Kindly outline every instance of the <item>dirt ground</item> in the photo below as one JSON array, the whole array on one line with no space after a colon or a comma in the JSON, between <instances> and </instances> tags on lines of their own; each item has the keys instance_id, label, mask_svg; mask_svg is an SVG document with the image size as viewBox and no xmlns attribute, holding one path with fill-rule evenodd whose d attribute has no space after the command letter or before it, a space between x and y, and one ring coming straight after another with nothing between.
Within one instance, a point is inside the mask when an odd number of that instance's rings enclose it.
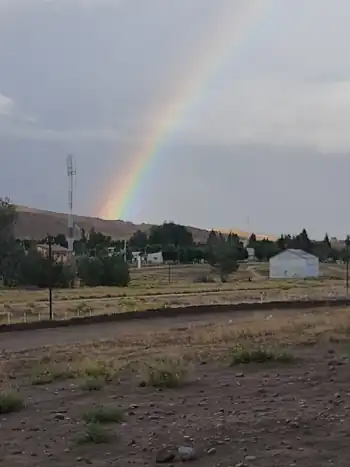
<instances>
[{"instance_id":1,"label":"dirt ground","mask_svg":"<svg viewBox=\"0 0 350 467\"><path fill-rule=\"evenodd\" d=\"M154 466L168 455L170 460L166 465L181 465L178 451L188 447L195 458L190 462L194 467L283 466L348 466L350 461L350 389L349 352L350 320L348 308L336 310L280 311L211 316L184 322L178 319L143 323L129 323L1 335L1 390L18 390L27 406L20 412L0 415L0 465L6 467L70 467L82 465L103 466ZM118 377L94 392L82 387L81 379L72 376L58 378L39 385L33 385L33 370L46 365L63 365L67 368L74 362L82 362L88 354L90 360L107 362L120 368ZM191 368L181 386L173 388L156 388L146 384L140 365L150 362L155 358L179 355ZM82 414L87 410L99 406L120 408L124 414L124 422L107 424L109 439L104 443L78 444L86 429ZM293 356L293 360L232 365L231 351L237 343L279 346Z\"/></svg>"}]
</instances>

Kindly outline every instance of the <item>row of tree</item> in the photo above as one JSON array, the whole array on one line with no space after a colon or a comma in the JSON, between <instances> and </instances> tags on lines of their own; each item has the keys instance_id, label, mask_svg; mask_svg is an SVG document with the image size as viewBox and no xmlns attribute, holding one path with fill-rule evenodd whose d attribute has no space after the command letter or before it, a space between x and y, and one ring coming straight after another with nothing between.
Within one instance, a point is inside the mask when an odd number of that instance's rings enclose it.
<instances>
[{"instance_id":1,"label":"row of tree","mask_svg":"<svg viewBox=\"0 0 350 467\"><path fill-rule=\"evenodd\" d=\"M296 236L282 235L275 241L267 239L258 240L255 234L251 235L245 246L239 236L233 233L226 235L212 230L204 243L196 243L190 230L173 222L166 222L158 226L154 226L147 232L137 230L128 241L126 251L124 240L116 240L92 229L88 234L82 231L81 239L74 243L76 261L75 265L52 261L37 252L35 241L17 241L14 234L16 215L15 206L7 199L0 199L0 274L5 285L18 285L46 287L50 284L57 287L65 287L72 286L78 278L82 283L90 286L107 285L127 286L130 280L129 269L124 257L131 259L133 252L137 251L145 254L162 251L164 260L168 262L189 263L205 261L217 271L223 281L238 268L239 263L248 257L248 248L253 249L257 260L267 260L284 249L295 248L316 254L321 260L347 259L347 251L333 249L327 234L323 241L314 242L310 239L305 229ZM67 240L63 233L54 238L54 243L67 247ZM111 256L111 249L115 252ZM44 238L41 243L46 242Z\"/></svg>"},{"instance_id":2,"label":"row of tree","mask_svg":"<svg viewBox=\"0 0 350 467\"><path fill-rule=\"evenodd\" d=\"M18 286L47 288L51 286L56 288L61 287L72 287L78 281L91 286L128 286L130 279L128 266L120 256L111 256L104 254L93 257L87 255L78 257L76 262L72 263L48 258L37 250L35 242L28 241L24 242L15 238L14 227L17 213L15 207L9 199L0 199L0 274L3 285L10 287ZM53 240L64 247L66 240L64 235L59 235ZM47 239L43 239L44 244Z\"/></svg>"}]
</instances>

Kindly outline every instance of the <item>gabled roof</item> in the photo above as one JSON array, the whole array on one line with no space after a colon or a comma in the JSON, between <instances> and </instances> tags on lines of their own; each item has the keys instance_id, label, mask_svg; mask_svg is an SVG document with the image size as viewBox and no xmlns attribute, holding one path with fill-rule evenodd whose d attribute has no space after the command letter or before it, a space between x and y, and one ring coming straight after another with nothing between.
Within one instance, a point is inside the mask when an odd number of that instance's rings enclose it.
<instances>
[{"instance_id":1,"label":"gabled roof","mask_svg":"<svg viewBox=\"0 0 350 467\"><path fill-rule=\"evenodd\" d=\"M305 259L309 258L313 258L316 256L300 249L287 249L277 254L276 256L278 256L284 253L288 252L300 258Z\"/></svg>"}]
</instances>

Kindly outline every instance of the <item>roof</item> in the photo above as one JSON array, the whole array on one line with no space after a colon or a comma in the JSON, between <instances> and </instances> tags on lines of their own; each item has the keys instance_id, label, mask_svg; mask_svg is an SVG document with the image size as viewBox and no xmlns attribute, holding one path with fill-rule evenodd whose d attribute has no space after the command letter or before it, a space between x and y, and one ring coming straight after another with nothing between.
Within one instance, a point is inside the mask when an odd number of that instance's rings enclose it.
<instances>
[{"instance_id":1,"label":"roof","mask_svg":"<svg viewBox=\"0 0 350 467\"><path fill-rule=\"evenodd\" d=\"M300 249L288 249L281 252L274 256L276 257L284 253L288 252L302 259L313 258L315 258L315 255L311 254Z\"/></svg>"},{"instance_id":2,"label":"roof","mask_svg":"<svg viewBox=\"0 0 350 467\"><path fill-rule=\"evenodd\" d=\"M68 252L68 249L60 245L52 244L52 252L55 253L60 253L64 254ZM38 244L37 247L41 249L47 250L49 249L49 245L47 244Z\"/></svg>"}]
</instances>

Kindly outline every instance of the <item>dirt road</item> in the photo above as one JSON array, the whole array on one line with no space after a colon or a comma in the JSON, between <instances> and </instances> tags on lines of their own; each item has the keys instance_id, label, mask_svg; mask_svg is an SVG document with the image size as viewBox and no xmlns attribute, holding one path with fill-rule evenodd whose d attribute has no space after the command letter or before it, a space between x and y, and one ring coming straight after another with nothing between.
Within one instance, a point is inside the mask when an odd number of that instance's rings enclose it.
<instances>
[{"instance_id":1,"label":"dirt road","mask_svg":"<svg viewBox=\"0 0 350 467\"><path fill-rule=\"evenodd\" d=\"M115 339L124 335L139 332L174 328L174 329L185 326L223 323L240 319L248 314L245 312L239 312L235 311L231 313L219 313L210 315L202 315L181 317L165 318L150 320L138 320L126 322L105 323L50 329L35 330L33 331L12 332L0 334L0 350L17 351L23 351L29 349L33 349L45 346L62 345L87 342L87 341L103 339ZM270 312L259 310L255 312L250 311L249 314L256 313L260 313L263 315L270 315ZM288 311L293 314L293 309ZM300 310L295 310L295 313L300 312Z\"/></svg>"}]
</instances>

